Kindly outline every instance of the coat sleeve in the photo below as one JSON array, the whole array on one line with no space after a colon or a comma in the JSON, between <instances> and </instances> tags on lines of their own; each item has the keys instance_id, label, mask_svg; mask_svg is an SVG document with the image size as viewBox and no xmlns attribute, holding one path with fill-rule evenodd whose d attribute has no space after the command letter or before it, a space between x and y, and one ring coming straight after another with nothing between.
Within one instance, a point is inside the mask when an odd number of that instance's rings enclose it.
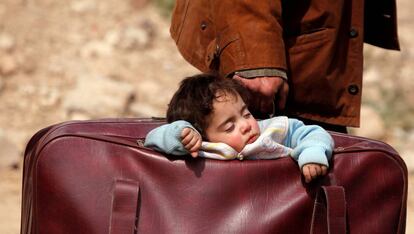
<instances>
[{"instance_id":1,"label":"coat sleeve","mask_svg":"<svg viewBox=\"0 0 414 234\"><path fill-rule=\"evenodd\" d=\"M297 160L301 169L305 164L312 163L316 163L324 165L329 167L329 161L331 158L334 146L334 142L330 134L321 127L316 125L306 125L301 121L294 119L289 119L289 127L287 136L285 141L286 146L293 148L291 156Z\"/></svg>"},{"instance_id":2,"label":"coat sleeve","mask_svg":"<svg viewBox=\"0 0 414 234\"><path fill-rule=\"evenodd\" d=\"M184 147L181 142L181 133L183 129L188 127L193 129L196 131L194 127L187 121L180 120L167 124L163 125L154 129L147 134L144 144L145 147L148 147L167 154L178 155L185 155L189 153Z\"/></svg>"},{"instance_id":3,"label":"coat sleeve","mask_svg":"<svg viewBox=\"0 0 414 234\"><path fill-rule=\"evenodd\" d=\"M216 28L216 35L217 51L219 58L219 69L221 74L228 75L236 71L260 68L276 68L286 71L286 67L285 46L283 38L282 15L282 0L265 1L249 0L242 1L226 0L213 0L211 6L212 17Z\"/></svg>"}]
</instances>

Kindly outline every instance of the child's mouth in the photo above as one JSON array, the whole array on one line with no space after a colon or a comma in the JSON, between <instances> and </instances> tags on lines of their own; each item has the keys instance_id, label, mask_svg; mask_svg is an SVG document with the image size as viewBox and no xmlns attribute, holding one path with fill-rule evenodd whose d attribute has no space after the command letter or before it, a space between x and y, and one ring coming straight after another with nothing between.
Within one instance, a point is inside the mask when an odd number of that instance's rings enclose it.
<instances>
[{"instance_id":1,"label":"child's mouth","mask_svg":"<svg viewBox=\"0 0 414 234\"><path fill-rule=\"evenodd\" d=\"M257 135L253 135L248 139L247 144L252 144L253 143L257 140L258 136Z\"/></svg>"}]
</instances>

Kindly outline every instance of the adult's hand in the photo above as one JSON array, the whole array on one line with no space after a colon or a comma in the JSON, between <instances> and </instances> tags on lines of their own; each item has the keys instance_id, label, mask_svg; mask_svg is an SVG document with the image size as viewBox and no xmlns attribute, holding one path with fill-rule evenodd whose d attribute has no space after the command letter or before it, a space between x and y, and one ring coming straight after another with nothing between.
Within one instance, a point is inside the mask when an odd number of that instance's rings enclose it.
<instances>
[{"instance_id":1,"label":"adult's hand","mask_svg":"<svg viewBox=\"0 0 414 234\"><path fill-rule=\"evenodd\" d=\"M284 78L278 77L270 77L244 78L234 74L233 78L241 82L251 93L251 100L249 108L253 113L259 112L265 114L273 114L274 108L277 108L277 111L284 111L288 94L289 88L288 84ZM275 101L275 106L273 106L273 101Z\"/></svg>"}]
</instances>

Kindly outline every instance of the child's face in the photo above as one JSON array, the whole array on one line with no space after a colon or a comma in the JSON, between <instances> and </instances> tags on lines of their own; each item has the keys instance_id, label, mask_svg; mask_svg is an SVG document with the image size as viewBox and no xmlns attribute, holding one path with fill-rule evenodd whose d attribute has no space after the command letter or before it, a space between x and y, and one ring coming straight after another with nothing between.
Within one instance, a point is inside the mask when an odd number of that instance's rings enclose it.
<instances>
[{"instance_id":1,"label":"child's face","mask_svg":"<svg viewBox=\"0 0 414 234\"><path fill-rule=\"evenodd\" d=\"M213 112L208 117L208 126L205 131L207 137L210 142L220 142L225 143L230 146L238 152L240 152L246 145L254 142L259 136L260 132L257 121L250 113L245 103L239 95L235 96L224 92L218 94L218 98L213 101Z\"/></svg>"}]
</instances>

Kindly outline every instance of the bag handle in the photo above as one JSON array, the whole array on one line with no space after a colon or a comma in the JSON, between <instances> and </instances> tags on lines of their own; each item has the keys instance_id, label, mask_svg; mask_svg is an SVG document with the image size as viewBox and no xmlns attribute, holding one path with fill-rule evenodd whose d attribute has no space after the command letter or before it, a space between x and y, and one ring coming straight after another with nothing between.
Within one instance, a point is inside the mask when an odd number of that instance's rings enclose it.
<instances>
[{"instance_id":1,"label":"bag handle","mask_svg":"<svg viewBox=\"0 0 414 234\"><path fill-rule=\"evenodd\" d=\"M312 217L310 234L326 233L331 234L346 234L346 212L345 191L342 186L322 186L319 190L316 197ZM112 204L112 210L110 220L109 234L115 234L134 233L136 228L136 218L139 194L139 185L138 181L121 179L116 179L114 185Z\"/></svg>"},{"instance_id":2,"label":"bag handle","mask_svg":"<svg viewBox=\"0 0 414 234\"><path fill-rule=\"evenodd\" d=\"M315 200L310 233L312 234L317 233L340 234L346 234L346 210L345 191L342 186L323 186L318 190L317 196Z\"/></svg>"},{"instance_id":3,"label":"bag handle","mask_svg":"<svg viewBox=\"0 0 414 234\"><path fill-rule=\"evenodd\" d=\"M122 234L129 233L134 234L136 227L136 218L138 202L139 190L139 185L138 181L121 179L115 180L112 201L112 210L110 219L109 234Z\"/></svg>"}]
</instances>

